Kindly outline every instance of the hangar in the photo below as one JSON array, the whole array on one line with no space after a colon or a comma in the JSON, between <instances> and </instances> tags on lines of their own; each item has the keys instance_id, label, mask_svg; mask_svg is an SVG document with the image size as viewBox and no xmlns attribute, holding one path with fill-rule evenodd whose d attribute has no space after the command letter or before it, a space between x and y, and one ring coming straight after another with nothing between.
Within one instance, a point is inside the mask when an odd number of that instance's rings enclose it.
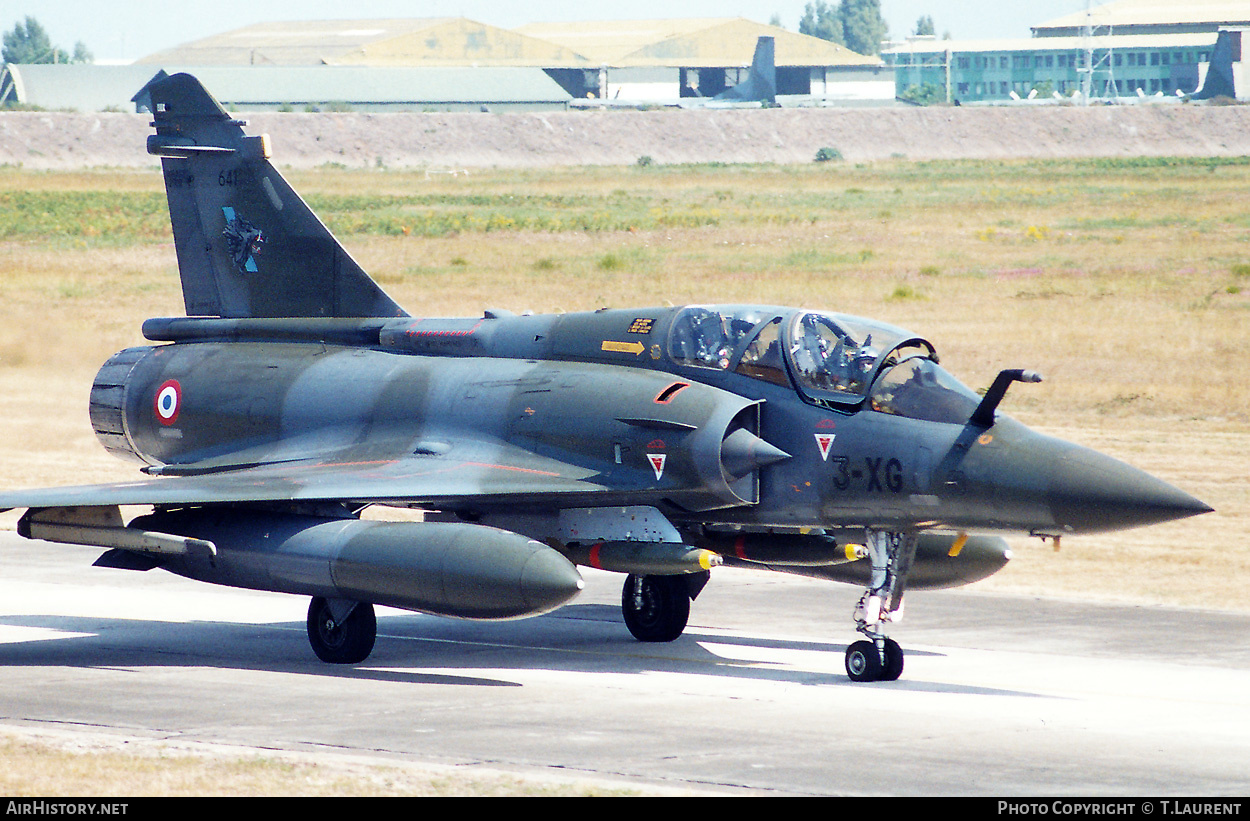
<instances>
[{"instance_id":1,"label":"hangar","mask_svg":"<svg viewBox=\"0 0 1250 821\"><path fill-rule=\"evenodd\" d=\"M610 21L568 24L533 23L511 31L464 18L438 18L273 22L220 33L147 56L130 66L10 66L0 81L0 97L47 108L130 109L129 97L157 70L197 72L219 97L237 110L307 110L414 111L563 109L574 99L627 99L660 106L691 97L712 96L745 79L758 38L774 37L779 103L791 105L890 103L895 96L893 71L878 58L860 55L834 43L740 18Z\"/></svg>"},{"instance_id":2,"label":"hangar","mask_svg":"<svg viewBox=\"0 0 1250 821\"><path fill-rule=\"evenodd\" d=\"M582 55L593 68L583 71L582 86L566 84L573 96L663 102L696 97L712 97L745 78L759 36L774 37L778 101L794 103L845 101L868 102L893 101L893 74L879 58L861 55L836 43L743 19L696 18L621 21L591 21L526 24L516 32L566 47Z\"/></svg>"},{"instance_id":3,"label":"hangar","mask_svg":"<svg viewBox=\"0 0 1250 821\"><path fill-rule=\"evenodd\" d=\"M334 66L216 66L169 64L135 64L122 66L42 65L8 65L0 75L0 100L7 88L12 99L49 110L134 111L133 96L160 69L172 74L184 71L195 74L230 111L505 111L564 110L570 96L542 70L520 67L487 67L471 68L436 66L404 67Z\"/></svg>"}]
</instances>

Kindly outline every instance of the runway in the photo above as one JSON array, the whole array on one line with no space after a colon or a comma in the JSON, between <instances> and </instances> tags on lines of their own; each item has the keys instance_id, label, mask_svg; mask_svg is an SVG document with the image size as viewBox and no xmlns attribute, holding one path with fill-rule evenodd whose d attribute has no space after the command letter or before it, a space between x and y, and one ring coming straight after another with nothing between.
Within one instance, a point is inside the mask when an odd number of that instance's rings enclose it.
<instances>
[{"instance_id":1,"label":"runway","mask_svg":"<svg viewBox=\"0 0 1250 821\"><path fill-rule=\"evenodd\" d=\"M721 568L696 602L686 634L672 644L644 645L632 640L619 618L619 575L585 570L587 589L572 604L548 616L506 623L470 623L380 608L375 653L358 668L329 667L315 659L305 637L306 599L201 585L163 573L92 568L93 550L28 541L0 532L0 724L311 753L348 754L573 780L584 777L621 783L645 792L668 790L750 795L1246 796L1250 791L1250 616L1222 612L1076 603L962 591L909 593L906 620L893 633L907 652L904 676L895 683L853 684L845 676L842 653L855 636L849 617L859 590L800 578Z\"/></svg>"}]
</instances>

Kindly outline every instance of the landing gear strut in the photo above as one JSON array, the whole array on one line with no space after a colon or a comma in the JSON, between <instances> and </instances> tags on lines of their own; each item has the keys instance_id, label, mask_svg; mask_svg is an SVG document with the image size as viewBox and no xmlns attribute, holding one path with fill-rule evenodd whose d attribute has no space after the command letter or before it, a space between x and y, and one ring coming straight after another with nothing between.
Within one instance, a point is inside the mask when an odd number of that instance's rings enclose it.
<instances>
[{"instance_id":1,"label":"landing gear strut","mask_svg":"<svg viewBox=\"0 0 1250 821\"><path fill-rule=\"evenodd\" d=\"M307 627L310 643L316 655L324 662L338 664L355 664L363 661L372 651L376 637L376 618L372 604L314 597L310 604L307 620Z\"/></svg>"},{"instance_id":2,"label":"landing gear strut","mask_svg":"<svg viewBox=\"0 0 1250 821\"><path fill-rule=\"evenodd\" d=\"M884 625L901 620L906 577L915 555L917 534L870 530L865 534L873 572L869 585L856 607L854 615L857 631L867 638L850 644L846 652L845 663L848 676L854 681L895 681L900 677L904 666L904 654L898 643L886 636Z\"/></svg>"}]
</instances>

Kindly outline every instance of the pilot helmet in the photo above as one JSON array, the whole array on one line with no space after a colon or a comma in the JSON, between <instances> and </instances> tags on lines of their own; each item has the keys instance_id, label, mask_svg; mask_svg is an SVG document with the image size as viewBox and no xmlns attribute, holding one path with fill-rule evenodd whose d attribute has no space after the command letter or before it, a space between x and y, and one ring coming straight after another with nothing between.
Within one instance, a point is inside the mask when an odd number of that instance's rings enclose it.
<instances>
[{"instance_id":1,"label":"pilot helmet","mask_svg":"<svg viewBox=\"0 0 1250 821\"><path fill-rule=\"evenodd\" d=\"M879 354L875 347L872 346L872 341L871 334L869 334L856 352L854 358L854 370L860 374L865 375L870 371L878 358Z\"/></svg>"}]
</instances>

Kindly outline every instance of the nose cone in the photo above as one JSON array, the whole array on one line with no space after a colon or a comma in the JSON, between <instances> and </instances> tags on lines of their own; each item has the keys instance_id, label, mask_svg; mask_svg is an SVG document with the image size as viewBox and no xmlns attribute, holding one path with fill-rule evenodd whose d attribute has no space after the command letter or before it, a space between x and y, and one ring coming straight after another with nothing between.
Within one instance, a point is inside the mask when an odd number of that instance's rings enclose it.
<instances>
[{"instance_id":1,"label":"nose cone","mask_svg":"<svg viewBox=\"0 0 1250 821\"><path fill-rule=\"evenodd\" d=\"M1168 483L1124 463L1089 449L1073 446L1055 461L1047 496L1050 509L1057 524L1074 533L1104 532L1160 523L1213 511L1211 507Z\"/></svg>"},{"instance_id":2,"label":"nose cone","mask_svg":"<svg viewBox=\"0 0 1250 821\"><path fill-rule=\"evenodd\" d=\"M790 454L779 449L745 429L738 429L723 440L721 457L725 471L732 478L739 479L753 471L776 462L791 458Z\"/></svg>"},{"instance_id":3,"label":"nose cone","mask_svg":"<svg viewBox=\"0 0 1250 821\"><path fill-rule=\"evenodd\" d=\"M521 594L528 608L523 615L537 615L555 610L576 596L585 586L577 567L553 549L544 547L535 551L525 564L521 574L520 585Z\"/></svg>"}]
</instances>

